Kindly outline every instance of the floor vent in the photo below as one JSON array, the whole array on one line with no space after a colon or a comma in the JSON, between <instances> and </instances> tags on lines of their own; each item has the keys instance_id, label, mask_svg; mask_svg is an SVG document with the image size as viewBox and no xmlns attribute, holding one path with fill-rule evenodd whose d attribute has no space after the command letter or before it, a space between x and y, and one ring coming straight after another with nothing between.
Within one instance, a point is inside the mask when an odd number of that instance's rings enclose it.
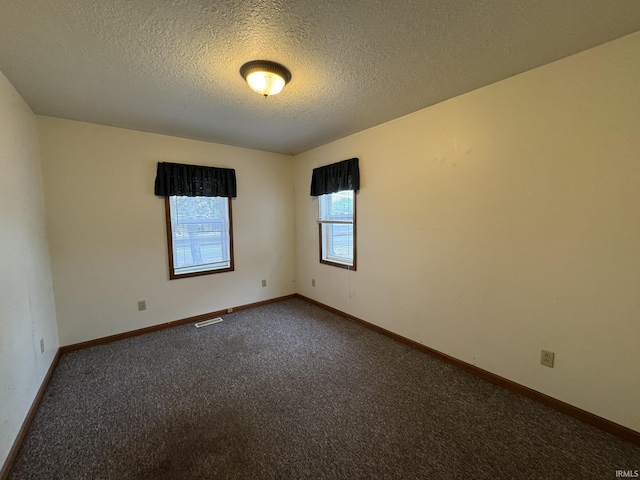
<instances>
[{"instance_id":1,"label":"floor vent","mask_svg":"<svg viewBox=\"0 0 640 480\"><path fill-rule=\"evenodd\" d=\"M201 322L195 323L195 328L199 328L217 323L221 322L224 320L222 318L218 317L213 319L207 320Z\"/></svg>"}]
</instances>

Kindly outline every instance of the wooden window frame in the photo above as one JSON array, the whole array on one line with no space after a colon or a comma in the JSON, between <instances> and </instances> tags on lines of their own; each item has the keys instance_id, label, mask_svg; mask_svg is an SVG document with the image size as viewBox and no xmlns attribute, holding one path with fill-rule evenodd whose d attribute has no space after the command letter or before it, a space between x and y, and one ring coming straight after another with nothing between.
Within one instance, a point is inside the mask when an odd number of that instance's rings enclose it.
<instances>
[{"instance_id":1,"label":"wooden window frame","mask_svg":"<svg viewBox=\"0 0 640 480\"><path fill-rule=\"evenodd\" d=\"M232 197L227 197L229 224L229 243L230 265L226 268L208 270L197 272L193 272L181 274L175 274L173 254L173 234L171 224L171 214L169 196L165 197L165 217L168 249L169 269L169 276L170 280L222 273L227 272L234 271L234 253L233 230L232 201Z\"/></svg>"},{"instance_id":2,"label":"wooden window frame","mask_svg":"<svg viewBox=\"0 0 640 480\"><path fill-rule=\"evenodd\" d=\"M353 222L351 223L353 226L353 263L352 265L324 259L323 256L323 235L322 228L324 223L328 224L333 222L326 221L326 222L318 221L319 243L319 260L321 264L333 266L349 270L356 271L357 263L357 212L356 203L357 192L353 190ZM319 202L321 201L321 197L317 197ZM317 209L321 209L319 205Z\"/></svg>"}]
</instances>

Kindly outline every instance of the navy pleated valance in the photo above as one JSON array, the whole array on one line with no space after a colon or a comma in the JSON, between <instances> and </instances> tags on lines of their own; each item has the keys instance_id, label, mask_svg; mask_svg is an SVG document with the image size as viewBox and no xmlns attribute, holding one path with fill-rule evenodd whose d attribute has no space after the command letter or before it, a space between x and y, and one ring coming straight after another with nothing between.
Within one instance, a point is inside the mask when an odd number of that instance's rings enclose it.
<instances>
[{"instance_id":1,"label":"navy pleated valance","mask_svg":"<svg viewBox=\"0 0 640 480\"><path fill-rule=\"evenodd\" d=\"M157 174L155 182L155 195L164 197L178 196L196 197L200 196L211 197L237 197L236 177L234 169L212 167L160 162L157 165Z\"/></svg>"},{"instance_id":2,"label":"navy pleated valance","mask_svg":"<svg viewBox=\"0 0 640 480\"><path fill-rule=\"evenodd\" d=\"M314 169L312 174L311 191L311 196L317 196L345 190L352 190L356 192L360 189L359 158L353 158Z\"/></svg>"}]
</instances>

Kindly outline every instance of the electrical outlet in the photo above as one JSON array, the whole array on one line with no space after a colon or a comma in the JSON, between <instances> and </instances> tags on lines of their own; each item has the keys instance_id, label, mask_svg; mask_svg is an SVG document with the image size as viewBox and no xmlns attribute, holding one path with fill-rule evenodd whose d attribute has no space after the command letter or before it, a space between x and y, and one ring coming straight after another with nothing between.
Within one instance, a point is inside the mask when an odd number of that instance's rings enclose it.
<instances>
[{"instance_id":1,"label":"electrical outlet","mask_svg":"<svg viewBox=\"0 0 640 480\"><path fill-rule=\"evenodd\" d=\"M316 286L316 282L315 279L312 279L311 281L312 287L315 287Z\"/></svg>"},{"instance_id":2,"label":"electrical outlet","mask_svg":"<svg viewBox=\"0 0 640 480\"><path fill-rule=\"evenodd\" d=\"M268 280L264 279L262 281L262 287L266 287L267 285L267 281Z\"/></svg>"},{"instance_id":3,"label":"electrical outlet","mask_svg":"<svg viewBox=\"0 0 640 480\"><path fill-rule=\"evenodd\" d=\"M146 301L144 300L140 300L142 301L138 301L138 310L141 311L146 310Z\"/></svg>"},{"instance_id":4,"label":"electrical outlet","mask_svg":"<svg viewBox=\"0 0 640 480\"><path fill-rule=\"evenodd\" d=\"M233 308L227 308L226 311L227 313L231 313L233 312Z\"/></svg>"},{"instance_id":5,"label":"electrical outlet","mask_svg":"<svg viewBox=\"0 0 640 480\"><path fill-rule=\"evenodd\" d=\"M45 348L44 338L41 338L40 341L40 348L42 354L43 352L44 354Z\"/></svg>"},{"instance_id":6,"label":"electrical outlet","mask_svg":"<svg viewBox=\"0 0 640 480\"><path fill-rule=\"evenodd\" d=\"M545 350L541 350L541 358L540 363L545 366L552 368L553 368L554 364L554 352L549 351Z\"/></svg>"}]
</instances>

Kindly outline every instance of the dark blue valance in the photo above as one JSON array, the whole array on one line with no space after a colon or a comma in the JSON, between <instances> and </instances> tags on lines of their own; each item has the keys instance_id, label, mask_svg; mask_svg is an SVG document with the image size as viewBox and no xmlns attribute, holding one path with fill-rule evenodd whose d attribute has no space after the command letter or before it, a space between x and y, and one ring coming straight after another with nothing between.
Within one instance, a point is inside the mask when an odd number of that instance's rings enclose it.
<instances>
[{"instance_id":1,"label":"dark blue valance","mask_svg":"<svg viewBox=\"0 0 640 480\"><path fill-rule=\"evenodd\" d=\"M314 169L312 174L311 191L311 196L317 196L345 190L352 190L356 192L360 189L359 158L353 158Z\"/></svg>"},{"instance_id":2,"label":"dark blue valance","mask_svg":"<svg viewBox=\"0 0 640 480\"><path fill-rule=\"evenodd\" d=\"M178 196L196 197L200 196L211 197L236 197L237 193L236 178L234 169L212 167L161 162L157 163L157 174L155 182L155 195L164 197Z\"/></svg>"}]
</instances>

